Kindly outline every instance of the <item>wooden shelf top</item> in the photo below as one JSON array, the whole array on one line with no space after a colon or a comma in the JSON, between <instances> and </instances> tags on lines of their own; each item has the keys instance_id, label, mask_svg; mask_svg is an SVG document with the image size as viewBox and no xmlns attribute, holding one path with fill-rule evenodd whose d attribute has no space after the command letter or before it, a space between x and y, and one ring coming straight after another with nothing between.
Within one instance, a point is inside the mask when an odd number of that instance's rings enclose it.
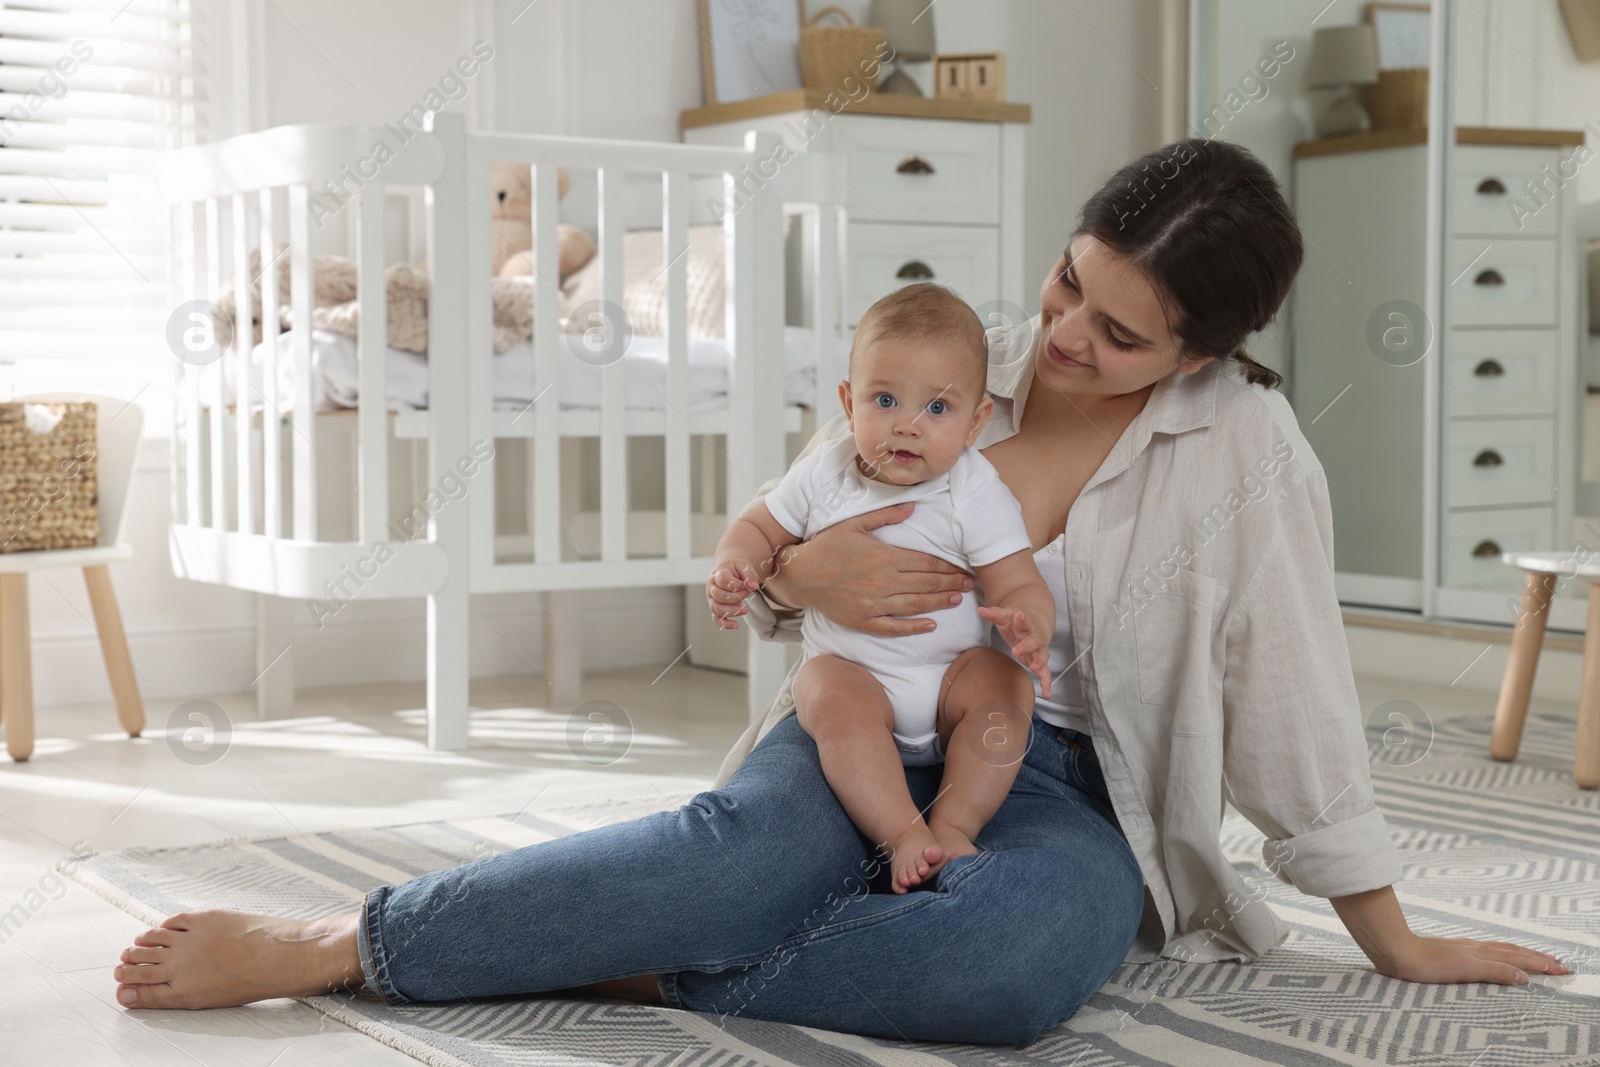
<instances>
[{"instance_id":1,"label":"wooden shelf top","mask_svg":"<svg viewBox=\"0 0 1600 1067\"><path fill-rule=\"evenodd\" d=\"M1298 159L1423 144L1427 139L1426 127L1382 130L1339 137L1325 138L1297 143L1293 150L1293 158ZM1577 146L1585 142L1584 130L1483 127L1459 126L1457 130L1456 143L1547 147Z\"/></svg>"},{"instance_id":2,"label":"wooden shelf top","mask_svg":"<svg viewBox=\"0 0 1600 1067\"><path fill-rule=\"evenodd\" d=\"M817 109L852 114L991 122L1026 123L1031 120L1031 106L1023 103L940 99L889 93L872 92L851 103L842 93L800 89L730 103L709 105L681 111L680 130L745 120L787 112Z\"/></svg>"}]
</instances>

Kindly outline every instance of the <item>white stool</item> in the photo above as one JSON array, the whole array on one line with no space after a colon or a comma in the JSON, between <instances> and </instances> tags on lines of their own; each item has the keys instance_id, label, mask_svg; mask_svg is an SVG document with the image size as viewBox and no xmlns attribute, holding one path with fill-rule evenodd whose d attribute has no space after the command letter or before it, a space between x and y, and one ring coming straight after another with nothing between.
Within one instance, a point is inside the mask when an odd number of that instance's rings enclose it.
<instances>
[{"instance_id":1,"label":"white stool","mask_svg":"<svg viewBox=\"0 0 1600 1067\"><path fill-rule=\"evenodd\" d=\"M1558 576L1564 574L1589 580L1588 603L1573 775L1579 788L1600 788L1600 560L1578 564L1571 553L1537 552L1504 552L1502 562L1525 571L1524 591L1497 706L1490 742L1490 754L1495 760L1510 761L1517 757L1548 616Z\"/></svg>"}]
</instances>

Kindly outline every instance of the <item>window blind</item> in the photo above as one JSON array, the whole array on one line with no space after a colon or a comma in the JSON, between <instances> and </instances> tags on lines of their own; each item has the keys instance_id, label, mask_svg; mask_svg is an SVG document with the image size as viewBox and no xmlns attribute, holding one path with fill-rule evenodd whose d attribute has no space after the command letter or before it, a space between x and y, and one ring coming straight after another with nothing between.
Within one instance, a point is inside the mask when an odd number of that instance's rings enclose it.
<instances>
[{"instance_id":1,"label":"window blind","mask_svg":"<svg viewBox=\"0 0 1600 1067\"><path fill-rule=\"evenodd\" d=\"M169 402L172 357L163 340L169 301L166 215L159 207L155 178L160 150L192 143L203 135L196 55L202 30L188 0L0 0L0 385L13 390L40 387L80 388L131 398L158 409Z\"/></svg>"}]
</instances>

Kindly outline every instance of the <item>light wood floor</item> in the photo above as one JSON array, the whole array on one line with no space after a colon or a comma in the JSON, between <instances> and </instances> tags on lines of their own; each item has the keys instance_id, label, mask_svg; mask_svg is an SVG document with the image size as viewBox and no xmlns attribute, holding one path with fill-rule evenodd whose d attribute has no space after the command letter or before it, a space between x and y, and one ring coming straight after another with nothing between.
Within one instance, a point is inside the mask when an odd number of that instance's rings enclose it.
<instances>
[{"instance_id":1,"label":"light wood floor","mask_svg":"<svg viewBox=\"0 0 1600 1067\"><path fill-rule=\"evenodd\" d=\"M141 924L72 881L49 882L52 866L80 841L101 852L134 846L174 846L238 836L258 837L496 813L593 797L598 787L616 796L706 788L746 719L742 678L678 664L652 683L660 668L595 674L585 678L585 697L614 700L633 720L633 741L625 759L598 770L578 760L567 744L568 715L539 709L544 684L536 677L480 680L473 685L472 744L466 753L440 754L426 750L420 685L345 687L303 693L292 721L256 723L249 694L212 697L235 724L227 755L208 766L192 766L177 759L164 732L179 701L149 701L150 734L133 741L118 733L111 704L39 710L39 743L31 763L16 765L0 757L0 917L38 890L45 900L19 924L0 927L0 1062L81 1067L185 1064L290 1067L297 1064L398 1065L417 1061L288 1000L207 1013L127 1013L113 1002L110 968ZM1461 715L1492 717L1493 695L1444 686L1357 679L1365 713L1394 698L1414 701L1435 719ZM1572 708L1536 704L1534 711L1571 714Z\"/></svg>"},{"instance_id":2,"label":"light wood floor","mask_svg":"<svg viewBox=\"0 0 1600 1067\"><path fill-rule=\"evenodd\" d=\"M743 678L677 664L653 683L660 667L586 676L584 697L611 700L631 718L634 733L625 758L600 769L581 762L568 745L569 714L540 709L544 683L536 676L476 680L469 751L450 754L427 751L421 685L343 687L302 693L293 720L256 723L250 694L210 697L234 723L224 757L204 767L178 760L163 733L179 701L148 701L148 735L134 741L119 733L111 705L39 709L37 749L27 764L0 763L0 1063L39 1065L343 1065L416 1064L413 1059L288 1000L207 1013L128 1013L114 1002L111 971L121 950L145 926L71 880L52 881L53 865L81 841L100 853L135 846L180 846L236 836L260 837L498 813L592 798L598 793L653 796L707 787L746 720ZM2 917L19 902L29 914L20 924Z\"/></svg>"}]
</instances>

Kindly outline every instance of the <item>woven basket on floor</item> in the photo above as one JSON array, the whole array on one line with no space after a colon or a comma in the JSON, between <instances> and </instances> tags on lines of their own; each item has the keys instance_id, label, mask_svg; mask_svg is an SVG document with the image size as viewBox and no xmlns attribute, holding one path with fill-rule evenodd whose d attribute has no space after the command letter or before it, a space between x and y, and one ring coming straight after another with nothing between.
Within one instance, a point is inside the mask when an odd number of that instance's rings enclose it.
<instances>
[{"instance_id":1,"label":"woven basket on floor","mask_svg":"<svg viewBox=\"0 0 1600 1067\"><path fill-rule=\"evenodd\" d=\"M1427 123L1428 89L1428 67L1381 70L1378 75L1378 82L1368 88L1367 101L1374 129L1423 129Z\"/></svg>"},{"instance_id":2,"label":"woven basket on floor","mask_svg":"<svg viewBox=\"0 0 1600 1067\"><path fill-rule=\"evenodd\" d=\"M100 541L96 453L96 405L91 402L12 402L0 402L0 553L93 546Z\"/></svg>"},{"instance_id":3,"label":"woven basket on floor","mask_svg":"<svg viewBox=\"0 0 1600 1067\"><path fill-rule=\"evenodd\" d=\"M818 11L801 30L799 48L803 85L808 89L822 91L853 91L858 83L867 93L875 90L879 59L886 42L886 32L881 28L856 26L850 16L838 7L829 6ZM844 20L844 26L818 26L818 21L829 15L836 15Z\"/></svg>"}]
</instances>

